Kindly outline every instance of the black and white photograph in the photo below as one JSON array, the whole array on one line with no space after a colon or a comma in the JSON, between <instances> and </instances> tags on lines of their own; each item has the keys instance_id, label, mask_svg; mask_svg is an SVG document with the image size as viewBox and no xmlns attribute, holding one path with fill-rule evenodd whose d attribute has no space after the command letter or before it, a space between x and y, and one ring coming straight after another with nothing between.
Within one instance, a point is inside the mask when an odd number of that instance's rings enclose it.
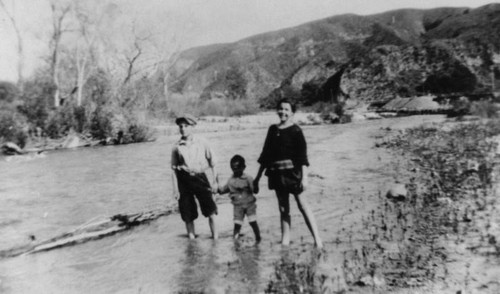
<instances>
[{"instance_id":1,"label":"black and white photograph","mask_svg":"<svg viewBox=\"0 0 500 294\"><path fill-rule=\"evenodd\" d=\"M0 0L0 294L28 293L213 294L310 293L317 294L500 294L500 0Z\"/></svg>"}]
</instances>

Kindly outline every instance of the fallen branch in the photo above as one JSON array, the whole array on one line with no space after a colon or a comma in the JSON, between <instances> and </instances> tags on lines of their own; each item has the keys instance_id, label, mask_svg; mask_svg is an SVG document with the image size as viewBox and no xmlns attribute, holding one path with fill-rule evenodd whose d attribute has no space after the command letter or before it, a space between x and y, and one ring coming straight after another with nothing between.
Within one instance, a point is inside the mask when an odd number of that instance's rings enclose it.
<instances>
[{"instance_id":1,"label":"fallen branch","mask_svg":"<svg viewBox=\"0 0 500 294\"><path fill-rule=\"evenodd\" d=\"M47 240L41 241L34 244L25 245L6 250L0 251L0 258L5 257L13 257L21 255L30 254L39 252L52 250L58 248L84 243L93 240L101 239L107 236L113 235L117 233L131 229L133 227L155 220L162 216L172 214L175 210L173 209L168 209L164 210L156 210L131 214L118 214L100 221L86 225L77 229L72 232L62 234Z\"/></svg>"}]
</instances>

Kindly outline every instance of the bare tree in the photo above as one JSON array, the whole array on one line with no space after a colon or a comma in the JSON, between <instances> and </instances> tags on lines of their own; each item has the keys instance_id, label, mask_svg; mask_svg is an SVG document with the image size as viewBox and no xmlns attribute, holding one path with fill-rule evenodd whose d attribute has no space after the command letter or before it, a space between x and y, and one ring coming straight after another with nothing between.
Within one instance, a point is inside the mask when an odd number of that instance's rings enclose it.
<instances>
[{"instance_id":1,"label":"bare tree","mask_svg":"<svg viewBox=\"0 0 500 294\"><path fill-rule=\"evenodd\" d=\"M182 45L177 39L177 35L172 35L168 43L171 45L169 46L165 46L166 41L162 44L157 44L156 48L157 50L157 61L154 65L155 70L162 72L162 87L163 91L162 96L164 97L166 105L169 105L169 90L168 86L170 78L170 73L174 66L181 56L181 51Z\"/></svg>"},{"instance_id":2,"label":"bare tree","mask_svg":"<svg viewBox=\"0 0 500 294\"><path fill-rule=\"evenodd\" d=\"M52 29L53 29L50 42L51 54L50 67L52 79L55 88L54 93L54 106L56 107L60 106L60 100L61 102L60 93L59 68L59 59L60 61L59 53L61 40L63 33L67 32L70 30L63 24L70 11L71 7L69 4L62 6L57 6L55 2L51 2L52 18Z\"/></svg>"},{"instance_id":3,"label":"bare tree","mask_svg":"<svg viewBox=\"0 0 500 294\"><path fill-rule=\"evenodd\" d=\"M9 19L14 29L16 35L17 41L18 65L17 63L18 75L18 84L21 85L23 84L24 64L24 57L23 40L18 26L14 16L14 13L9 11L3 1L4 0L0 0L0 5Z\"/></svg>"},{"instance_id":4,"label":"bare tree","mask_svg":"<svg viewBox=\"0 0 500 294\"><path fill-rule=\"evenodd\" d=\"M146 36L139 36L134 22L132 30L133 38L133 44L131 49L126 50L124 56L127 66L125 77L123 83L124 85L128 83L133 75L136 73L136 65L140 56L144 54L144 42L150 38L150 33Z\"/></svg>"},{"instance_id":5,"label":"bare tree","mask_svg":"<svg viewBox=\"0 0 500 294\"><path fill-rule=\"evenodd\" d=\"M81 107L83 100L83 88L89 75L92 59L96 53L96 43L99 37L99 26L105 15L101 13L95 13L100 10L97 7L98 3L96 2L92 3L89 1L84 4L94 4L94 7L85 7L79 2L75 3L74 10L76 16L76 20L78 24L77 35L77 39L74 43L76 74L76 95L77 105Z\"/></svg>"}]
</instances>

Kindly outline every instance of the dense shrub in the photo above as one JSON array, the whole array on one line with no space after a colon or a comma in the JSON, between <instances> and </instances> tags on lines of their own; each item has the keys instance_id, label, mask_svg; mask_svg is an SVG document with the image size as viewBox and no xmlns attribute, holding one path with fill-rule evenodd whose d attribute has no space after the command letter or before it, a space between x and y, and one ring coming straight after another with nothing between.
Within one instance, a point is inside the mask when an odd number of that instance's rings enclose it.
<instances>
[{"instance_id":1,"label":"dense shrub","mask_svg":"<svg viewBox=\"0 0 500 294\"><path fill-rule=\"evenodd\" d=\"M16 99L19 94L19 89L12 83L4 81L0 81L0 103L11 103Z\"/></svg>"},{"instance_id":2,"label":"dense shrub","mask_svg":"<svg viewBox=\"0 0 500 294\"><path fill-rule=\"evenodd\" d=\"M132 123L128 128L127 133L124 134L124 143L135 142L145 142L151 140L152 136L152 132L150 128L147 126L142 124L136 123Z\"/></svg>"},{"instance_id":3,"label":"dense shrub","mask_svg":"<svg viewBox=\"0 0 500 294\"><path fill-rule=\"evenodd\" d=\"M108 138L113 136L113 124L112 119L114 114L108 110L100 106L92 113L90 123L90 133L93 138L101 140Z\"/></svg>"},{"instance_id":4,"label":"dense shrub","mask_svg":"<svg viewBox=\"0 0 500 294\"><path fill-rule=\"evenodd\" d=\"M53 104L53 93L54 87L52 83L44 78L27 81L24 85L23 92L20 96L22 104L18 106L18 111L26 117L29 123L35 127L44 128Z\"/></svg>"},{"instance_id":5,"label":"dense shrub","mask_svg":"<svg viewBox=\"0 0 500 294\"><path fill-rule=\"evenodd\" d=\"M24 118L18 114L14 112L7 110L0 110L0 143L7 142L13 142L22 148L24 147L27 141L28 136L24 130L24 126L26 125Z\"/></svg>"}]
</instances>

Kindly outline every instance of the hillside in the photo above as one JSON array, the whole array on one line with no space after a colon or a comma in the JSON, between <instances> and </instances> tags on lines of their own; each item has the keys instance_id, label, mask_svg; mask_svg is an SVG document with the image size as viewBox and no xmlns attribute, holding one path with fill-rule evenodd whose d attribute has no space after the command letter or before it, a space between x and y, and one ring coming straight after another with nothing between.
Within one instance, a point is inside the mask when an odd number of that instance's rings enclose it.
<instances>
[{"instance_id":1,"label":"hillside","mask_svg":"<svg viewBox=\"0 0 500 294\"><path fill-rule=\"evenodd\" d=\"M426 10L404 9L367 16L348 14L335 16L286 29L258 35L232 43L193 48L183 52L170 73L170 90L175 93L198 96L203 100L218 97L254 99L264 106L286 94L309 104L318 100L334 100L343 93L353 99L370 102L384 100L397 96L405 97L417 94L464 94L489 92L491 88L491 66L500 61L500 4L490 4L476 9L462 8L439 8ZM337 72L337 78L330 78Z\"/></svg>"}]
</instances>

